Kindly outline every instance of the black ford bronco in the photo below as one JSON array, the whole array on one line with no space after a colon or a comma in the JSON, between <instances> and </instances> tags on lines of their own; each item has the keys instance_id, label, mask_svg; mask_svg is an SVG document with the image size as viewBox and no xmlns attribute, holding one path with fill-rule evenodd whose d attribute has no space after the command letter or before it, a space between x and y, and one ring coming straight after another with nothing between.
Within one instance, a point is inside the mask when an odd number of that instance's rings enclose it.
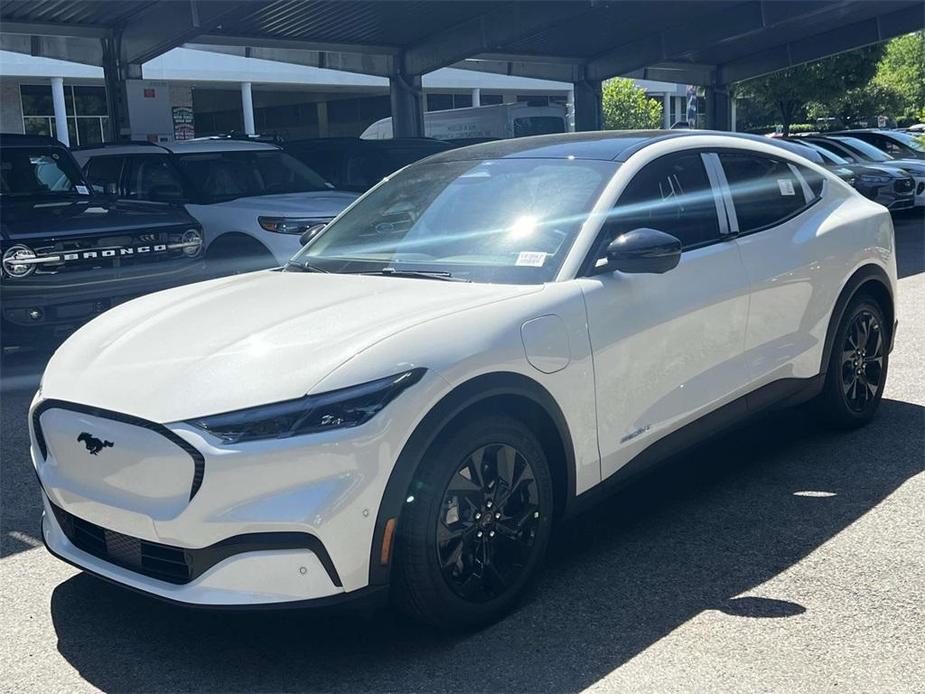
<instances>
[{"instance_id":1,"label":"black ford bronco","mask_svg":"<svg viewBox=\"0 0 925 694\"><path fill-rule=\"evenodd\" d=\"M204 278L201 227L183 208L162 203L118 201L91 191L70 152L60 143L50 137L1 134L0 141L0 302L3 308L0 335L4 351L41 345L50 340L57 340L110 307L137 296Z\"/></svg>"}]
</instances>

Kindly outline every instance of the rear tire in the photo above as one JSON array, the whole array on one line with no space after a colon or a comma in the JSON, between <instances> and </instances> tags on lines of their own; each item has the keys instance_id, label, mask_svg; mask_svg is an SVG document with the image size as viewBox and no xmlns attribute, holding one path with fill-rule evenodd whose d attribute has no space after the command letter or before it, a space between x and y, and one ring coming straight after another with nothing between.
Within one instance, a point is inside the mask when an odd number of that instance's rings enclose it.
<instances>
[{"instance_id":1,"label":"rear tire","mask_svg":"<svg viewBox=\"0 0 925 694\"><path fill-rule=\"evenodd\" d=\"M824 421L832 427L843 429L862 427L874 417L882 397L888 370L890 336L891 326L887 325L882 307L871 297L863 295L852 300L845 312L836 334L830 357L823 390L817 400L817 408Z\"/></svg>"},{"instance_id":2,"label":"rear tire","mask_svg":"<svg viewBox=\"0 0 925 694\"><path fill-rule=\"evenodd\" d=\"M546 551L552 526L554 498L552 480L546 457L534 433L519 420L502 416L474 416L440 437L426 453L413 489L413 501L406 503L400 520L395 550L393 598L397 606L414 618L446 630L466 629L492 623L512 608L537 573Z\"/></svg>"}]
</instances>

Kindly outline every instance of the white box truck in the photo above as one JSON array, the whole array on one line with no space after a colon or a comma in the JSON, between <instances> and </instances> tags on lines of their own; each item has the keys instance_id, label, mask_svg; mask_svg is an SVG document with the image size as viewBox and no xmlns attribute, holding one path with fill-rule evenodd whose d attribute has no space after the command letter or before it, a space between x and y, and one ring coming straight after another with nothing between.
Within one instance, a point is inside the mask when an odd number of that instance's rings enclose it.
<instances>
[{"instance_id":1,"label":"white box truck","mask_svg":"<svg viewBox=\"0 0 925 694\"><path fill-rule=\"evenodd\" d=\"M429 112L424 114L425 136L440 140L456 140L476 138L497 138L502 139L543 134L560 133L568 131L567 113L564 105L533 106L523 103L509 103ZM389 139L393 137L392 118L384 118L370 125L361 135L361 139Z\"/></svg>"}]
</instances>

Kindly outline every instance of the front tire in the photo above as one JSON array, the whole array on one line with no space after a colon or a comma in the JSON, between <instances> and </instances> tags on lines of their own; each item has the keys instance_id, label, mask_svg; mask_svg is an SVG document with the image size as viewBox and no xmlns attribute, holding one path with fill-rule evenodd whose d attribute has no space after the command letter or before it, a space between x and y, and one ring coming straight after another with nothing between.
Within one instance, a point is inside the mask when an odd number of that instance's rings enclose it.
<instances>
[{"instance_id":1,"label":"front tire","mask_svg":"<svg viewBox=\"0 0 925 694\"><path fill-rule=\"evenodd\" d=\"M875 300L867 296L862 296L853 300L846 310L838 329L830 358L823 391L818 400L819 411L826 423L836 428L849 429L862 426L871 420L879 407L887 377L891 326L886 323L883 310Z\"/></svg>"},{"instance_id":2,"label":"front tire","mask_svg":"<svg viewBox=\"0 0 925 694\"><path fill-rule=\"evenodd\" d=\"M552 524L554 497L548 461L534 433L518 420L501 415L473 417L436 441L426 453L413 489L413 501L405 504L399 526L395 559L394 597L398 606L413 617L449 631L489 624L511 609L536 574L546 551Z\"/></svg>"}]
</instances>

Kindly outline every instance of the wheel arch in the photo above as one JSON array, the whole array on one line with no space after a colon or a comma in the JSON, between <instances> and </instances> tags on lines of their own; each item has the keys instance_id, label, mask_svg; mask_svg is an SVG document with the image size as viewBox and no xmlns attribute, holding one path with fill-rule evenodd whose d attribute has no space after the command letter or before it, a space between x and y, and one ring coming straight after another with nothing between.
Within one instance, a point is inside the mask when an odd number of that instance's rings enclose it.
<instances>
[{"instance_id":1,"label":"wheel arch","mask_svg":"<svg viewBox=\"0 0 925 694\"><path fill-rule=\"evenodd\" d=\"M847 308L854 298L862 294L869 294L880 303L884 311L889 333L888 346L892 349L895 315L894 298L889 277L883 268L875 264L867 264L855 271L849 278L841 290L829 319L820 373L827 373L837 331Z\"/></svg>"},{"instance_id":2,"label":"wheel arch","mask_svg":"<svg viewBox=\"0 0 925 694\"><path fill-rule=\"evenodd\" d=\"M434 442L455 423L477 411L481 413L496 411L510 413L511 408L518 407L516 416L534 431L548 456L555 490L556 516L562 515L575 496L575 459L573 442L565 417L552 395L540 384L527 376L511 372L495 372L478 376L457 386L440 400L420 421L403 447L392 470L379 506L370 554L369 581L373 585L389 583L392 557L384 566L381 559L387 521L394 518L400 524L402 507L413 492L416 475L425 454Z\"/></svg>"},{"instance_id":3,"label":"wheel arch","mask_svg":"<svg viewBox=\"0 0 925 694\"><path fill-rule=\"evenodd\" d=\"M219 249L236 244L243 244L261 248L267 253L272 255L272 251L263 243L258 239L252 235L241 231L226 231L214 238L208 245L206 249L206 257L211 252L215 252L216 247Z\"/></svg>"}]
</instances>

